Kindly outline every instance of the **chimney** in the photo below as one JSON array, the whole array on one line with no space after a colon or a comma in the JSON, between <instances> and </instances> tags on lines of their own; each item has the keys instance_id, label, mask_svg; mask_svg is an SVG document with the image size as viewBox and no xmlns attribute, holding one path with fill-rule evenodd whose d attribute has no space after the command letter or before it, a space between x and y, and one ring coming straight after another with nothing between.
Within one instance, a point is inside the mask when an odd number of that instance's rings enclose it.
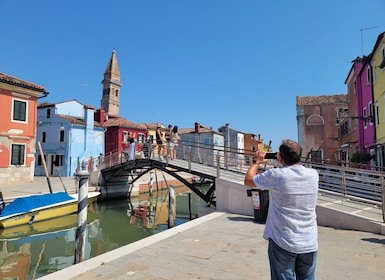
<instances>
[{"instance_id":1,"label":"chimney","mask_svg":"<svg viewBox=\"0 0 385 280\"><path fill-rule=\"evenodd\" d=\"M101 108L97 109L97 110L95 114L95 121L100 123L101 126L103 126L105 121L105 113L104 108Z\"/></svg>"},{"instance_id":2,"label":"chimney","mask_svg":"<svg viewBox=\"0 0 385 280\"><path fill-rule=\"evenodd\" d=\"M199 129L200 125L198 122L195 122L195 133L199 133Z\"/></svg>"}]
</instances>

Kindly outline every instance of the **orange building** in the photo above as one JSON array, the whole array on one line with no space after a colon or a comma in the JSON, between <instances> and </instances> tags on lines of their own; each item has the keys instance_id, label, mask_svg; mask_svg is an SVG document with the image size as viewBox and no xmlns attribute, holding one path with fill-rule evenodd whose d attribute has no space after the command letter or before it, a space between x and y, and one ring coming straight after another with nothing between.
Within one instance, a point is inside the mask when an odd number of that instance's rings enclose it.
<instances>
[{"instance_id":1,"label":"orange building","mask_svg":"<svg viewBox=\"0 0 385 280\"><path fill-rule=\"evenodd\" d=\"M43 87L8 75L0 72L0 102L1 106L0 139L0 185L16 182L32 182L34 178L34 166L36 146L36 129L37 99L49 95Z\"/></svg>"}]
</instances>

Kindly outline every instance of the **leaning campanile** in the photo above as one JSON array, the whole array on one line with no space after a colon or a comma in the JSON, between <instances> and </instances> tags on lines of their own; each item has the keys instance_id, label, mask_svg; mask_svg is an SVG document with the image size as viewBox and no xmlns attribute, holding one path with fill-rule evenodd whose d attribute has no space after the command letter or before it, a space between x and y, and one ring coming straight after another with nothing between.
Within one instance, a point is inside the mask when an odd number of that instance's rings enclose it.
<instances>
[{"instance_id":1,"label":"leaning campanile","mask_svg":"<svg viewBox=\"0 0 385 280\"><path fill-rule=\"evenodd\" d=\"M104 78L101 82L103 86L103 92L101 102L101 107L103 107L106 113L109 115L119 116L120 96L120 90L121 84L120 77L120 73L117 60L116 52L117 51L113 50L111 57L107 66L104 73Z\"/></svg>"}]
</instances>

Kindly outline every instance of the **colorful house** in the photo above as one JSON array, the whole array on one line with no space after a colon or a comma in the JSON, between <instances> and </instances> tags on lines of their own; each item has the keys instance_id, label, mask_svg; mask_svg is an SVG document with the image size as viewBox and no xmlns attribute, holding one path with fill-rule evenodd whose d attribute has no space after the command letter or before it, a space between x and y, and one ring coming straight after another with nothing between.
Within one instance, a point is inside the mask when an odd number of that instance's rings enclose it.
<instances>
[{"instance_id":1,"label":"colorful house","mask_svg":"<svg viewBox=\"0 0 385 280\"><path fill-rule=\"evenodd\" d=\"M354 74L354 87L351 91L356 95L357 105L357 110L356 114L358 122L358 145L357 152L361 154L374 155L375 153L375 117L372 86L368 78L368 74L371 70L370 61L369 57L365 56L362 58L356 58L353 62ZM367 167L376 165L374 159L364 163L368 166Z\"/></svg>"},{"instance_id":2,"label":"colorful house","mask_svg":"<svg viewBox=\"0 0 385 280\"><path fill-rule=\"evenodd\" d=\"M137 152L142 151L142 147L145 140L147 136L147 126L144 124L136 124L125 119L120 117L110 117L105 121L104 126L106 130L105 135L105 155L107 156L110 154L118 154L121 158L128 154L130 142L129 141L132 136L136 140L136 144L135 149Z\"/></svg>"},{"instance_id":3,"label":"colorful house","mask_svg":"<svg viewBox=\"0 0 385 280\"><path fill-rule=\"evenodd\" d=\"M376 158L377 166L383 170L385 166L385 109L384 111L385 105L385 31L379 35L371 53L370 58L370 71L368 71L368 80L372 85L374 105L375 120L376 132Z\"/></svg>"},{"instance_id":4,"label":"colorful house","mask_svg":"<svg viewBox=\"0 0 385 280\"><path fill-rule=\"evenodd\" d=\"M225 151L224 155L225 165L227 166L234 165L232 166L245 165L245 159L244 154L245 148L244 133L238 131L231 128L228 122L217 130L222 133L224 138L224 151Z\"/></svg>"},{"instance_id":5,"label":"colorful house","mask_svg":"<svg viewBox=\"0 0 385 280\"><path fill-rule=\"evenodd\" d=\"M0 95L1 113L2 119L0 123L0 184L7 184L17 182L33 182L34 176L34 169L36 146L36 117L37 99L49 95L42 86L2 73L0 73Z\"/></svg>"},{"instance_id":6,"label":"colorful house","mask_svg":"<svg viewBox=\"0 0 385 280\"><path fill-rule=\"evenodd\" d=\"M104 129L103 125L104 119L104 114L102 109L95 111L94 107L81 104L76 100L70 100L53 104L46 102L38 105L37 112L37 140L41 146L49 176L74 176L80 168L87 169L91 171L95 168L97 163L93 160L99 157L104 151ZM35 164L35 176L41 176L46 175L42 158L42 154L37 146L37 160Z\"/></svg>"},{"instance_id":7,"label":"colorful house","mask_svg":"<svg viewBox=\"0 0 385 280\"><path fill-rule=\"evenodd\" d=\"M223 133L215 131L211 128L206 127L196 122L193 128L185 128L179 129L178 133L181 139L181 145L178 146L177 157L181 152L182 158L187 158L191 157L191 160L194 161L215 166L216 166L216 156L219 155L222 159L224 155L224 138Z\"/></svg>"},{"instance_id":8,"label":"colorful house","mask_svg":"<svg viewBox=\"0 0 385 280\"><path fill-rule=\"evenodd\" d=\"M298 142L301 146L306 160L336 164L341 163L345 163L347 160L344 153L341 153L341 128L336 125L336 120L342 120L347 114L348 107L347 102L347 94L339 94L337 95L309 96L296 97L297 122L298 134Z\"/></svg>"},{"instance_id":9,"label":"colorful house","mask_svg":"<svg viewBox=\"0 0 385 280\"><path fill-rule=\"evenodd\" d=\"M252 164L255 159L256 151L263 150L267 150L264 146L263 140L260 134L257 136L254 134L249 133L245 133L244 135L244 139L245 143L244 142L245 149L244 154L245 152L245 158L246 164Z\"/></svg>"}]
</instances>

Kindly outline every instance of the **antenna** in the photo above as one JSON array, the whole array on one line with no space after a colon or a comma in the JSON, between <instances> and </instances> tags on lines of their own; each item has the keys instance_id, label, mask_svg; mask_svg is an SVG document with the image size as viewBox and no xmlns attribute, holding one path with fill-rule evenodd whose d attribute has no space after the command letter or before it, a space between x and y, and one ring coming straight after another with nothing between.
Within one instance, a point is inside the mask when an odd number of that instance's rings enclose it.
<instances>
[{"instance_id":1,"label":"antenna","mask_svg":"<svg viewBox=\"0 0 385 280\"><path fill-rule=\"evenodd\" d=\"M362 52L362 56L364 56L364 51L363 36L363 31L365 31L371 29L378 28L378 26L374 26L372 27L362 28L360 29L361 35L361 42Z\"/></svg>"}]
</instances>

